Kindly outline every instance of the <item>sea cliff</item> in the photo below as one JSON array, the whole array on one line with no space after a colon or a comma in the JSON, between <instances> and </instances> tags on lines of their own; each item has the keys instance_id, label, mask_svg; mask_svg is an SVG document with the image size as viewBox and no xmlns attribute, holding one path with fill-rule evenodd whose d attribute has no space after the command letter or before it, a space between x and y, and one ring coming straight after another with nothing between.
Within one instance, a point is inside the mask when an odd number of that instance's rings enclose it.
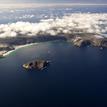
<instances>
[{"instance_id":1,"label":"sea cliff","mask_svg":"<svg viewBox=\"0 0 107 107\"><path fill-rule=\"evenodd\" d=\"M102 48L107 48L107 37L97 34L76 34L72 35L68 35L52 36L50 35L46 36L48 35L43 36L39 35L40 36L28 37L8 38L0 38L0 57L4 56L7 52L17 49L15 48L19 46L28 45L33 43L42 42L49 41L58 40L62 40L71 42L74 46L80 47L89 46L89 45Z\"/></svg>"}]
</instances>

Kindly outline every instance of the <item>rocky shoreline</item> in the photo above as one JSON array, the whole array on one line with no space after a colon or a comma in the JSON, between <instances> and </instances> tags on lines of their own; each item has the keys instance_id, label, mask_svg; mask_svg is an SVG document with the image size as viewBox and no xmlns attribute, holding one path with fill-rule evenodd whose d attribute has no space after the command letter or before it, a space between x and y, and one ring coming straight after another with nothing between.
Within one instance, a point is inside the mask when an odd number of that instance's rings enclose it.
<instances>
[{"instance_id":1,"label":"rocky shoreline","mask_svg":"<svg viewBox=\"0 0 107 107\"><path fill-rule=\"evenodd\" d=\"M10 51L15 50L15 48L14 47L9 45L10 44L6 44L2 43L4 44L0 43L0 57L4 57L6 53Z\"/></svg>"},{"instance_id":2,"label":"rocky shoreline","mask_svg":"<svg viewBox=\"0 0 107 107\"><path fill-rule=\"evenodd\" d=\"M99 35L93 35L87 34L89 35L85 35L79 36L81 35L74 36L71 40L71 41L73 44L74 45L78 47L82 47L92 45L90 46L98 47L107 48L107 38L103 36Z\"/></svg>"},{"instance_id":3,"label":"rocky shoreline","mask_svg":"<svg viewBox=\"0 0 107 107\"><path fill-rule=\"evenodd\" d=\"M30 45L28 44L34 43L47 41L58 40L63 40L71 42L74 46L81 47L89 46L90 45L95 47L106 48L107 48L107 37L101 35L93 34L77 34L73 35L59 36L48 36L32 37L28 37L12 38L0 39L0 57L4 57L6 53L11 51L15 50L17 46Z\"/></svg>"}]
</instances>

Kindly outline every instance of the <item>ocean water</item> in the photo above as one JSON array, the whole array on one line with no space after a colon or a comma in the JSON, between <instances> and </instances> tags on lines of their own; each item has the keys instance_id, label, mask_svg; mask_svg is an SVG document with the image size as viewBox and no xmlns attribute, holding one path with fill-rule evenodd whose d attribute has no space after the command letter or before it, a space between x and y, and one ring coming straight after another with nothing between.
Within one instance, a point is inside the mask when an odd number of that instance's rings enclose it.
<instances>
[{"instance_id":1,"label":"ocean water","mask_svg":"<svg viewBox=\"0 0 107 107\"><path fill-rule=\"evenodd\" d=\"M9 55L5 58L0 59L0 107L106 107L107 105L107 59L106 61L107 55L107 49L101 50L98 48L92 47L78 48L66 42L61 40L47 42L41 42L35 45L19 49ZM0 24L15 23L18 21L21 21L33 23L38 22L42 19L46 19L59 17L60 18L65 15L73 13L83 13L103 14L101 13L107 14L107 6L74 6L72 7L54 8L20 9L15 9L5 10L7 9L0 10ZM24 68L23 70L22 64L35 59L46 59L52 61L49 67L43 71L39 72L37 71L33 71L27 72Z\"/></svg>"}]
</instances>

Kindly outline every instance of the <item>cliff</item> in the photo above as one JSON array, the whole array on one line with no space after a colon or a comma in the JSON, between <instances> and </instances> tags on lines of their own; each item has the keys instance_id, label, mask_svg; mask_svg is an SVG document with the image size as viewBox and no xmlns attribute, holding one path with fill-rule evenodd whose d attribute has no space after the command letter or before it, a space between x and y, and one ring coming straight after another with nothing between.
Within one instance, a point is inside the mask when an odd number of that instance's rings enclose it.
<instances>
[{"instance_id":1,"label":"cliff","mask_svg":"<svg viewBox=\"0 0 107 107\"><path fill-rule=\"evenodd\" d=\"M103 35L91 34L71 34L73 35L69 34L71 35L64 35L56 36L58 35L54 36L48 35L49 36L44 35L46 36L40 36L40 35L36 37L37 36L30 37L26 37L10 38L0 38L0 57L1 57L7 52L13 50L15 50L16 45L17 46L24 45L32 43L41 42L49 41L58 40L70 41L74 46L81 47L87 46L89 45L97 47L107 48L107 37L101 36Z\"/></svg>"},{"instance_id":2,"label":"cliff","mask_svg":"<svg viewBox=\"0 0 107 107\"><path fill-rule=\"evenodd\" d=\"M85 35L81 36L78 35L74 36L72 39L71 37L71 41L73 44L74 45L78 47L81 47L91 45L91 46L100 47L107 48L107 38L102 36L96 35Z\"/></svg>"}]
</instances>

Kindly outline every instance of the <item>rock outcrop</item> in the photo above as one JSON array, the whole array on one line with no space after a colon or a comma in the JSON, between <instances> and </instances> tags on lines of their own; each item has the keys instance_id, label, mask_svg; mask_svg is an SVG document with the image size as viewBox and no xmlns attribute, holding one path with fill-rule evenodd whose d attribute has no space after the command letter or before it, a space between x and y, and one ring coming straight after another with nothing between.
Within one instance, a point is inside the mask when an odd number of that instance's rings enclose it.
<instances>
[{"instance_id":1,"label":"rock outcrop","mask_svg":"<svg viewBox=\"0 0 107 107\"><path fill-rule=\"evenodd\" d=\"M50 63L50 61L44 60L34 60L36 61L32 61L25 64L23 64L23 68L27 69L28 70L35 70L33 69L38 70L42 70L47 67L48 67L48 66Z\"/></svg>"},{"instance_id":2,"label":"rock outcrop","mask_svg":"<svg viewBox=\"0 0 107 107\"><path fill-rule=\"evenodd\" d=\"M4 44L0 44L0 57L4 57L4 54L7 53L7 52L15 49L13 46L6 44L2 43Z\"/></svg>"},{"instance_id":3,"label":"rock outcrop","mask_svg":"<svg viewBox=\"0 0 107 107\"><path fill-rule=\"evenodd\" d=\"M107 38L102 36L96 35L85 35L81 36L77 35L78 36L74 36L74 38L71 38L71 42L74 43L72 44L78 47L82 47L90 45L97 47L102 47L107 48Z\"/></svg>"}]
</instances>

